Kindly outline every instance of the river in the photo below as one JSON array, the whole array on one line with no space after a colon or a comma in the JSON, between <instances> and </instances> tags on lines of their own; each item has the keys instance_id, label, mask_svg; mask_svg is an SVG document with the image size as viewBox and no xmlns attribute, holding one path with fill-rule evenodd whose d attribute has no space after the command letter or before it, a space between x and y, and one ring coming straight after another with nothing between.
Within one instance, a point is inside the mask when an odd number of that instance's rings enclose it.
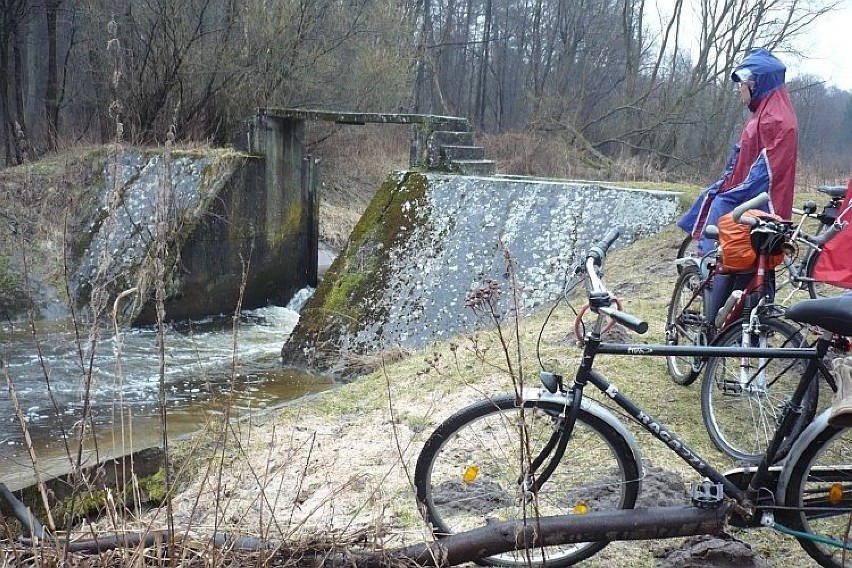
<instances>
[{"instance_id":1,"label":"river","mask_svg":"<svg viewBox=\"0 0 852 568\"><path fill-rule=\"evenodd\" d=\"M280 348L298 320L298 311L313 290L302 290L286 307L272 306L243 312L235 334L232 318L226 316L172 325L166 335L164 381L169 437L176 437L196 431L210 418L222 413L229 402L236 415L262 412L311 393L329 389L334 385L330 379L281 367ZM33 464L23 431L29 434L39 471L45 476L67 472L69 465L65 440L75 455L86 398L84 394L89 357L81 354L70 320L39 322L37 336L43 362L28 324L7 324L0 326L0 355L7 366L0 374L0 480L13 490L34 482ZM160 370L158 341L155 329L130 329L116 334L101 328L91 362L90 410L92 433L84 447L87 463L162 444L159 412ZM89 329L83 327L83 352L87 351Z\"/></svg>"}]
</instances>

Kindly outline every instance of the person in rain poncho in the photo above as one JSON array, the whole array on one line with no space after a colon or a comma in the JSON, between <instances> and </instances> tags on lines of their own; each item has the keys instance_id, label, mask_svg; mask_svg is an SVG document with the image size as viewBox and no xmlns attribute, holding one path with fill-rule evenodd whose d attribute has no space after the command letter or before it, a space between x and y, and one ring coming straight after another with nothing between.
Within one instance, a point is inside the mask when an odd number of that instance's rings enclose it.
<instances>
[{"instance_id":1,"label":"person in rain poncho","mask_svg":"<svg viewBox=\"0 0 852 568\"><path fill-rule=\"evenodd\" d=\"M732 151L724 171L719 179L701 192L697 200L677 224L699 242L698 251L702 254L713 250L715 244L702 234L707 224L716 224L720 216L730 212L738 205L766 191L770 196L770 202L764 209L786 219L791 218L797 156L798 124L785 82L786 66L765 48L754 48L735 68L731 76L741 101L751 112ZM706 307L708 316L715 313L733 289L744 287L750 278L750 274L715 276L710 301Z\"/></svg>"}]
</instances>

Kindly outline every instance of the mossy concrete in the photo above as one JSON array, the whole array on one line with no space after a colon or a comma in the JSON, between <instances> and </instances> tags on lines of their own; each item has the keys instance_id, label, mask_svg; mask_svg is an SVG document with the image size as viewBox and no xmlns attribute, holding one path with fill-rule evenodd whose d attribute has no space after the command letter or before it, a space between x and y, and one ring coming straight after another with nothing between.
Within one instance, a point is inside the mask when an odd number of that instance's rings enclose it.
<instances>
[{"instance_id":1,"label":"mossy concrete","mask_svg":"<svg viewBox=\"0 0 852 568\"><path fill-rule=\"evenodd\" d=\"M272 144L266 156L245 154L226 149L171 153L167 158L160 152L126 151L103 158L99 184L90 191L97 196L71 249L76 270L72 284L77 304L88 305L94 297L110 309L115 298L125 290L137 290L120 304L122 320L135 324L148 324L157 320L154 299L155 259L159 253L166 270L166 319L179 320L233 312L241 299L244 309L273 304L283 305L300 289L316 283L314 252L310 250L316 223L312 206L314 196L301 187L302 160ZM270 135L265 138L271 142L281 138Z\"/></svg>"},{"instance_id":2,"label":"mossy concrete","mask_svg":"<svg viewBox=\"0 0 852 568\"><path fill-rule=\"evenodd\" d=\"M303 308L300 321L282 349L283 362L342 373L351 359L393 348L420 348L435 340L474 330L482 323L465 303L466 297L488 279L498 281L503 291L501 309L507 318L517 313L527 314L550 304L575 280L573 270L585 250L611 227L618 227L621 233L616 248L655 233L673 221L679 213L678 193L617 188L598 183L511 178L458 176L433 173L394 173L384 182L352 234L348 245L327 271L313 298Z\"/></svg>"}]
</instances>

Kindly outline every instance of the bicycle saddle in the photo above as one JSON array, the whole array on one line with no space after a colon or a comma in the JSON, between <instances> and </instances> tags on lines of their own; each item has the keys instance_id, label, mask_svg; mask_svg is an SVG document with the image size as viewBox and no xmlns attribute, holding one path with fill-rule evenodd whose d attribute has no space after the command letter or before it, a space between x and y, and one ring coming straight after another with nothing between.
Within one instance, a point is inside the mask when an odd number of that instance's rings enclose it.
<instances>
[{"instance_id":1,"label":"bicycle saddle","mask_svg":"<svg viewBox=\"0 0 852 568\"><path fill-rule=\"evenodd\" d=\"M818 191L826 194L834 198L840 198L844 196L846 192L847 188L846 186L818 186Z\"/></svg>"},{"instance_id":2,"label":"bicycle saddle","mask_svg":"<svg viewBox=\"0 0 852 568\"><path fill-rule=\"evenodd\" d=\"M852 336L852 293L844 293L843 295L831 298L824 298L800 301L786 310L785 317L800 323L816 325L823 329L845 336Z\"/></svg>"}]
</instances>

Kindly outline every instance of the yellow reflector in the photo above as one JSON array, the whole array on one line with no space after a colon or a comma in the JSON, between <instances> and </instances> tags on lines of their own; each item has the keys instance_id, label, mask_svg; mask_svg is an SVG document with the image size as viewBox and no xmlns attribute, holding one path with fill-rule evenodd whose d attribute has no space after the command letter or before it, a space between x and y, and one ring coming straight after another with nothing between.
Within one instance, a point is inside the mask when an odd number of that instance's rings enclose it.
<instances>
[{"instance_id":1,"label":"yellow reflector","mask_svg":"<svg viewBox=\"0 0 852 568\"><path fill-rule=\"evenodd\" d=\"M583 501L581 501L575 505L573 509L573 513L581 515L586 514L589 510L589 506Z\"/></svg>"},{"instance_id":2,"label":"yellow reflector","mask_svg":"<svg viewBox=\"0 0 852 568\"><path fill-rule=\"evenodd\" d=\"M463 483L468 484L473 483L477 478L479 474L479 467L475 465L470 465L465 468L463 475Z\"/></svg>"},{"instance_id":3,"label":"yellow reflector","mask_svg":"<svg viewBox=\"0 0 852 568\"><path fill-rule=\"evenodd\" d=\"M830 488L828 497L829 501L832 505L837 505L842 501L843 493L843 489L841 483L833 483Z\"/></svg>"}]
</instances>

